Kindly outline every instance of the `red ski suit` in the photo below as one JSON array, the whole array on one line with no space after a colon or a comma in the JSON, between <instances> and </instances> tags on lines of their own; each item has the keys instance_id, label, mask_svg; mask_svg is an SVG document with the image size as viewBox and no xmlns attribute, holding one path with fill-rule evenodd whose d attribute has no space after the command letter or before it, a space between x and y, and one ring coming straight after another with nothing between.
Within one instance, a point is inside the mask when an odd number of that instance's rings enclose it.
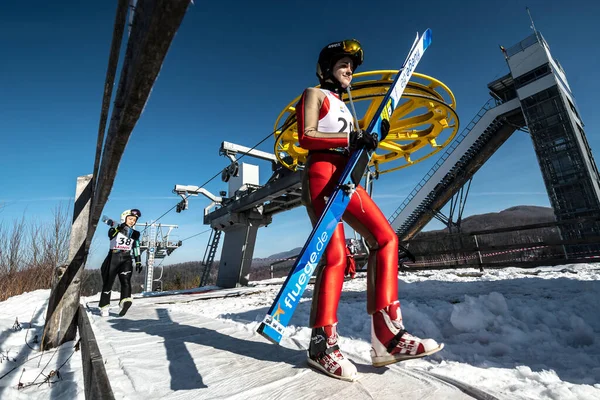
<instances>
[{"instance_id":1,"label":"red ski suit","mask_svg":"<svg viewBox=\"0 0 600 400\"><path fill-rule=\"evenodd\" d=\"M304 172L302 188L302 198L312 223L315 224L324 210L327 200L333 192L340 175L348 161L349 133L352 128L352 118L348 109L336 93L325 89L307 88L303 94L296 108L299 144L310 152ZM367 310L370 315L386 307L398 299L398 239L386 218L361 185L354 193L342 219L364 237L370 250L367 272ZM343 283L346 264L346 251L345 236L342 221L334 232L324 255L325 263L321 263L318 269L312 304L310 325L314 328L335 324L337 320L337 311Z\"/></svg>"}]
</instances>

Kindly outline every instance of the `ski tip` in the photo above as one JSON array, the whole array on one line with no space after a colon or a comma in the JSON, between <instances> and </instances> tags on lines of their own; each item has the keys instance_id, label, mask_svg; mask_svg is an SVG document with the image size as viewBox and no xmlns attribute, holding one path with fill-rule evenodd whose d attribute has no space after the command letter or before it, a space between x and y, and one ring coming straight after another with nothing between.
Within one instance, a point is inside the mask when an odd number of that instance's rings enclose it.
<instances>
[{"instance_id":1,"label":"ski tip","mask_svg":"<svg viewBox=\"0 0 600 400\"><path fill-rule=\"evenodd\" d=\"M424 33L423 36L423 46L425 49L430 45L432 38L432 33L431 29L428 28Z\"/></svg>"}]
</instances>

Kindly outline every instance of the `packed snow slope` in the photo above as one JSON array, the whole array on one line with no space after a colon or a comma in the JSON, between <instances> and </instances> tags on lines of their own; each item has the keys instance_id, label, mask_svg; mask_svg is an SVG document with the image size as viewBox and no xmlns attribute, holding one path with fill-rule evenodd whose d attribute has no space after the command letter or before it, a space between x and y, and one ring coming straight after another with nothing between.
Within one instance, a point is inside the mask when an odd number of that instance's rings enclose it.
<instances>
[{"instance_id":1,"label":"packed snow slope","mask_svg":"<svg viewBox=\"0 0 600 400\"><path fill-rule=\"evenodd\" d=\"M314 399L332 398L365 399L470 398L467 394L435 377L450 378L501 399L600 399L600 264L580 264L526 270L511 268L483 272L452 271L399 273L399 292L405 324L410 333L423 337L431 337L446 344L444 350L430 357L379 368L370 367L370 319L366 312L366 280L364 274L345 282L338 314L341 350L357 365L361 377L355 384L334 380L308 368L304 360L310 332L307 327L312 289L310 285L280 346L274 345L254 332L274 299L282 280L262 281L248 288L172 294L167 296L137 298L126 317L120 318L114 308L108 318L102 318L94 311L88 312L116 398L129 399L293 398ZM34 335L40 335L49 291L37 291L0 302L0 348L4 358L0 366L0 397L5 398L83 398L80 352L73 350L73 341L45 354L39 353L32 342ZM48 382L19 389L19 383L41 382L50 371L59 368L61 378L51 377ZM12 330L16 317L21 321L22 330ZM97 295L83 300L93 306Z\"/></svg>"}]
</instances>

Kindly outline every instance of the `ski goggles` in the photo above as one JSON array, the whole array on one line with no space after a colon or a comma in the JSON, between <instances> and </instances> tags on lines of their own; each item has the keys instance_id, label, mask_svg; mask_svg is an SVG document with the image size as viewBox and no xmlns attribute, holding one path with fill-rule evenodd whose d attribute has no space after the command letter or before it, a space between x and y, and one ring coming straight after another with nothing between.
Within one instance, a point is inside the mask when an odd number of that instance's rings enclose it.
<instances>
[{"instance_id":1,"label":"ski goggles","mask_svg":"<svg viewBox=\"0 0 600 400\"><path fill-rule=\"evenodd\" d=\"M130 216L134 216L139 219L141 217L141 213L140 210L136 209L131 209L129 214Z\"/></svg>"},{"instance_id":2,"label":"ski goggles","mask_svg":"<svg viewBox=\"0 0 600 400\"><path fill-rule=\"evenodd\" d=\"M356 40L352 39L348 40L345 40L341 42L342 48L344 52L344 53L349 54L356 56L358 56L360 62L362 65L364 55L363 52L362 48L360 44L361 43Z\"/></svg>"}]
</instances>

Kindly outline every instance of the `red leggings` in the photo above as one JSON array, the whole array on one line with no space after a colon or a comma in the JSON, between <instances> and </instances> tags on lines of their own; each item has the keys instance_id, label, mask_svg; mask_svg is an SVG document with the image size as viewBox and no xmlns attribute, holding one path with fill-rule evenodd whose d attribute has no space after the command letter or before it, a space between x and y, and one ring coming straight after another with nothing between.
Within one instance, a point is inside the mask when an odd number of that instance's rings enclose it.
<instances>
[{"instance_id":1,"label":"red leggings","mask_svg":"<svg viewBox=\"0 0 600 400\"><path fill-rule=\"evenodd\" d=\"M380 210L363 188L359 186L353 195L342 219L365 238L370 251L367 273L367 310L370 315L386 307L398 299L398 240L396 234ZM343 283L346 264L346 245L343 224L339 223L331 238L324 256L325 261L318 269L313 298L310 323L313 328L331 325L337 322L337 311ZM303 199L312 222L314 225L324 210L327 197L331 195L341 173L348 160L347 156L328 153L312 153L305 171L303 186Z\"/></svg>"}]
</instances>

